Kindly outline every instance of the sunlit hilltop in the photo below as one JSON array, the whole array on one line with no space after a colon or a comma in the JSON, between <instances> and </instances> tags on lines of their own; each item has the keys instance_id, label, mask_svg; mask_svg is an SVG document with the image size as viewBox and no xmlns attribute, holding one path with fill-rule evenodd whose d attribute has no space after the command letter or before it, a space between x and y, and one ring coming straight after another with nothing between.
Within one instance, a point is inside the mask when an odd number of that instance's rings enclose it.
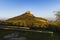
<instances>
[{"instance_id":1,"label":"sunlit hilltop","mask_svg":"<svg viewBox=\"0 0 60 40\"><path fill-rule=\"evenodd\" d=\"M47 22L47 20L43 18L39 17L35 17L30 11L26 11L24 14L11 18L5 21L10 22L17 24L15 23L19 23L19 25L23 25L28 26L33 24L36 25L40 26L42 24L46 24Z\"/></svg>"}]
</instances>

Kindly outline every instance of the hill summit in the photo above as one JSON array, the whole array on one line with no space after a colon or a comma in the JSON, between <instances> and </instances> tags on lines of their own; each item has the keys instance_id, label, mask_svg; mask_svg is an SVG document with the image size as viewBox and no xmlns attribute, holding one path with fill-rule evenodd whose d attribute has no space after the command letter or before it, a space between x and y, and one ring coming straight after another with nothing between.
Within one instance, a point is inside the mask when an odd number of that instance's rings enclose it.
<instances>
[{"instance_id":1,"label":"hill summit","mask_svg":"<svg viewBox=\"0 0 60 40\"><path fill-rule=\"evenodd\" d=\"M30 16L34 16L29 12L31 11L26 11L24 15Z\"/></svg>"},{"instance_id":2,"label":"hill summit","mask_svg":"<svg viewBox=\"0 0 60 40\"><path fill-rule=\"evenodd\" d=\"M34 15L29 12L31 11L27 11L21 15L8 19L7 21L12 20L20 20L24 19L25 21L25 19L34 18L35 16Z\"/></svg>"},{"instance_id":3,"label":"hill summit","mask_svg":"<svg viewBox=\"0 0 60 40\"><path fill-rule=\"evenodd\" d=\"M43 24L47 23L47 20L43 18L39 17L35 17L34 15L29 12L31 11L26 11L24 14L11 18L5 21L9 22L13 22L12 23L21 25L28 26L33 24L36 25L41 25L43 22Z\"/></svg>"}]
</instances>

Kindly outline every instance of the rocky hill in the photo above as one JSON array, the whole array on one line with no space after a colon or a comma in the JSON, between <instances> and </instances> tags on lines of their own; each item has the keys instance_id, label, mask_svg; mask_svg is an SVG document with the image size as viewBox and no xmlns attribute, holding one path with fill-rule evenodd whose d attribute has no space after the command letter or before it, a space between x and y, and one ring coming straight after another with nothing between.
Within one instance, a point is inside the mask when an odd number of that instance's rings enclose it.
<instances>
[{"instance_id":1,"label":"rocky hill","mask_svg":"<svg viewBox=\"0 0 60 40\"><path fill-rule=\"evenodd\" d=\"M46 24L47 22L47 20L43 18L39 17L35 17L32 13L29 12L31 11L26 11L24 14L11 18L5 21L10 22L16 24L27 26L34 24L36 26L43 24Z\"/></svg>"}]
</instances>

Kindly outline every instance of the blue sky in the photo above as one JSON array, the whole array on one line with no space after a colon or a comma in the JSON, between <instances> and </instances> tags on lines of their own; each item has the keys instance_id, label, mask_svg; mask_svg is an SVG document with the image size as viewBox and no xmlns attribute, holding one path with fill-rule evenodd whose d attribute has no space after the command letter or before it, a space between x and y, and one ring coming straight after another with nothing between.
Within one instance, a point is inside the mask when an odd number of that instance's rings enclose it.
<instances>
[{"instance_id":1,"label":"blue sky","mask_svg":"<svg viewBox=\"0 0 60 40\"><path fill-rule=\"evenodd\" d=\"M51 17L52 18L53 17L54 19L55 15L53 14L56 14L52 11L55 11L60 10L60 0L0 0L0 17L10 18L11 17L17 16L22 14L28 10L30 10L32 14L33 14L38 17L42 17L46 18L47 17Z\"/></svg>"}]
</instances>

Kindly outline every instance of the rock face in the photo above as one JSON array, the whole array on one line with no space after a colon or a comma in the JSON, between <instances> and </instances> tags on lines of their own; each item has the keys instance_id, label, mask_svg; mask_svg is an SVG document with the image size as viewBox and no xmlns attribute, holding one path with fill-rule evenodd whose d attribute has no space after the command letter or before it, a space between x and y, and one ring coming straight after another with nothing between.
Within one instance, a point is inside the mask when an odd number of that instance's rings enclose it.
<instances>
[{"instance_id":1,"label":"rock face","mask_svg":"<svg viewBox=\"0 0 60 40\"><path fill-rule=\"evenodd\" d=\"M29 12L31 11L26 11L24 14L11 18L5 21L10 22L17 23L21 23L22 26L22 22L25 26L29 25L32 25L32 23L36 25L37 24L43 23L47 23L47 20L43 18L39 17L35 17L34 15Z\"/></svg>"}]
</instances>

